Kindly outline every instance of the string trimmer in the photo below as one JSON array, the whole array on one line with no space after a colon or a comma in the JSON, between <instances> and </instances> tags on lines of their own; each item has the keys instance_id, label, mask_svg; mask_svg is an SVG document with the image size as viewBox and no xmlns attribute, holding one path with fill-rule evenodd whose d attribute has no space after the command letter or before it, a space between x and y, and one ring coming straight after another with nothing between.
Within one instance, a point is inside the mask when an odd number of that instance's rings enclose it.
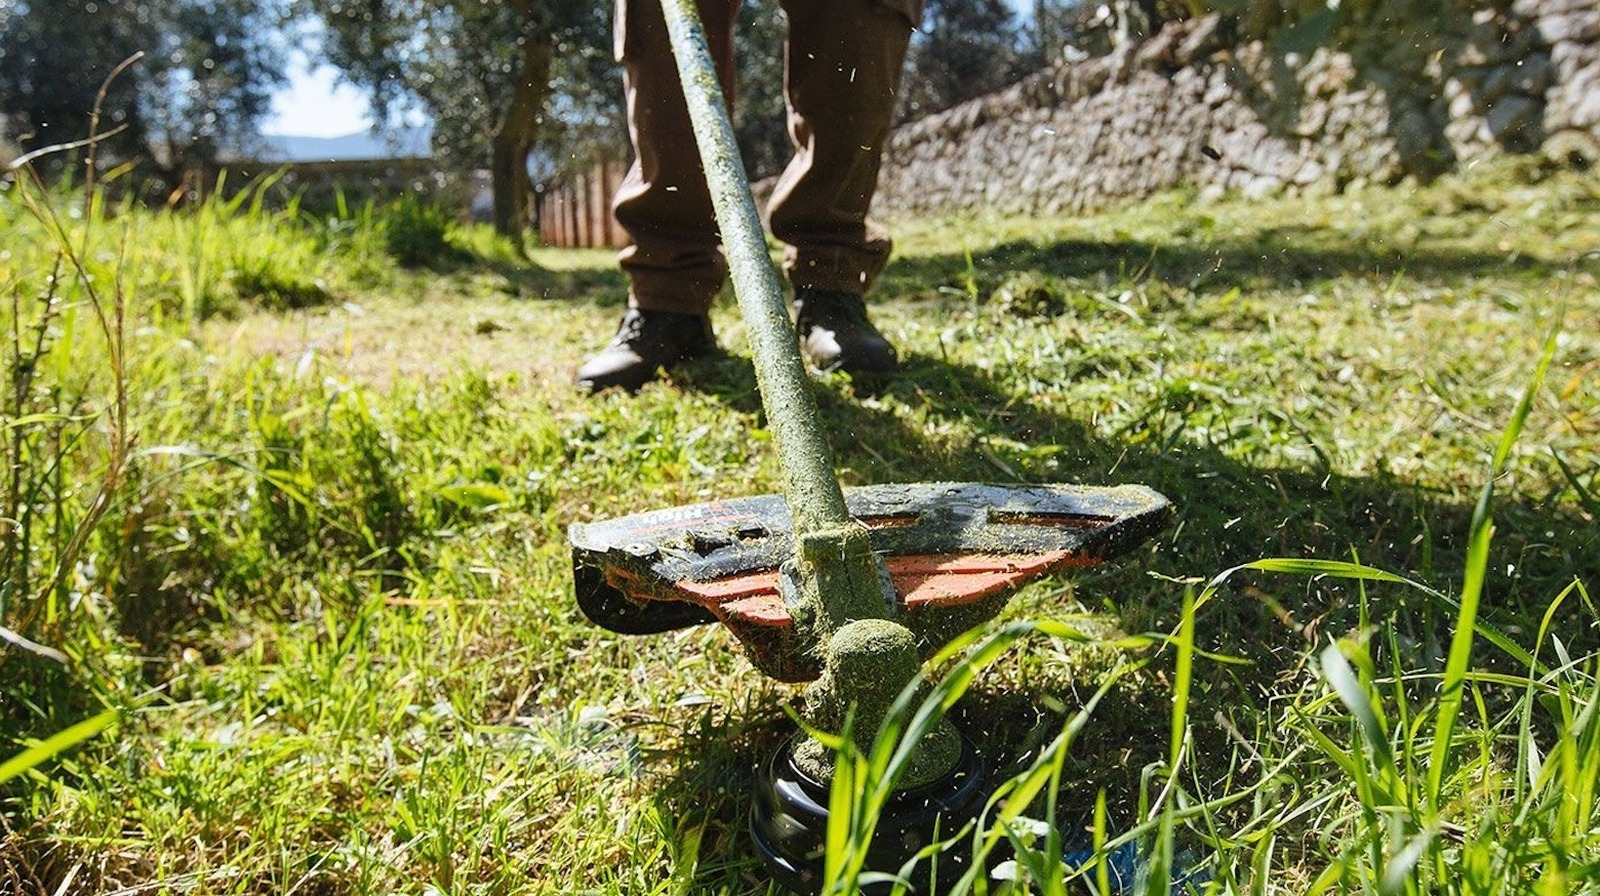
<instances>
[{"instance_id":1,"label":"string trimmer","mask_svg":"<svg viewBox=\"0 0 1600 896\"><path fill-rule=\"evenodd\" d=\"M1021 584L1060 569L1095 565L1157 532L1171 512L1166 498L1146 488L929 483L840 488L778 275L772 265L693 0L662 0L666 22L753 355L757 381L785 480L785 495L729 499L571 526L577 602L590 619L615 632L644 635L719 620L742 642L757 669L783 682L811 681L803 716L817 730L838 732L848 712L858 744L867 750L886 710L900 691L918 678L921 660L964 630L994 617ZM870 862L876 870L894 872L931 841L935 830L953 831L983 805L982 767L965 739L946 723L924 739L879 823ZM750 826L758 849L776 878L795 890L811 890L818 884L832 755L813 739L800 736L774 756L758 782ZM941 860L941 869L959 870L962 859L953 855Z\"/></svg>"}]
</instances>

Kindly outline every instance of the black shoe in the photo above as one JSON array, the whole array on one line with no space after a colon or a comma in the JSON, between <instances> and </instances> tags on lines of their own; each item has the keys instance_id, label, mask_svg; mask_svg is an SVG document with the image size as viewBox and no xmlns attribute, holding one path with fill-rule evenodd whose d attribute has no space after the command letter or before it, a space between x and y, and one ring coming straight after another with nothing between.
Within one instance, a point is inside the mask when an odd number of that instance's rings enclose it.
<instances>
[{"instance_id":1,"label":"black shoe","mask_svg":"<svg viewBox=\"0 0 1600 896\"><path fill-rule=\"evenodd\" d=\"M796 324L802 352L817 369L824 372L842 370L853 375L891 372L899 367L895 348L874 326L868 318L863 298L857 294L826 290L802 289L797 291L794 303L797 314Z\"/></svg>"},{"instance_id":2,"label":"black shoe","mask_svg":"<svg viewBox=\"0 0 1600 896\"><path fill-rule=\"evenodd\" d=\"M577 387L591 393L615 386L634 391L655 378L662 367L715 351L715 340L709 317L698 315L630 308L625 314L611 343L581 366L576 373Z\"/></svg>"}]
</instances>

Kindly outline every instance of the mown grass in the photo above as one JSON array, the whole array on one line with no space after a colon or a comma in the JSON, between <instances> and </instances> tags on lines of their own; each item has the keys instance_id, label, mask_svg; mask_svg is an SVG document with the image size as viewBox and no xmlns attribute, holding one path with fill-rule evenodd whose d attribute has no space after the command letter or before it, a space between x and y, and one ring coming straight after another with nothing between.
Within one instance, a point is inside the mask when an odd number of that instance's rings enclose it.
<instances>
[{"instance_id":1,"label":"mown grass","mask_svg":"<svg viewBox=\"0 0 1600 896\"><path fill-rule=\"evenodd\" d=\"M0 760L33 757L0 788L0 889L34 892L765 893L770 888L743 830L753 766L785 736L794 690L761 680L718 629L626 640L582 621L571 600L564 527L577 520L779 488L739 324L727 299L716 318L726 355L691 365L637 396L582 397L569 387L570 369L610 335L623 288L607 254L535 251L528 265L485 237L412 208L315 218L245 200L175 213L82 209L81 196L49 196L64 229L53 237L15 188L0 196L8 367L5 446L13 474L0 624L32 644L0 653ZM1164 538L1107 568L1030 585L989 632L1014 645L986 653L954 714L1013 788L996 841L1028 841L1017 867L1099 883L1106 861L1073 870L1047 857L1133 842L1157 864L1201 864L1214 892L1588 892L1600 877L1595 801L1600 485L1600 193L1591 174L1510 163L1418 188L1309 200L1199 202L1180 194L1084 220L906 221L875 314L908 356L905 371L870 391L838 378L817 385L846 483L952 479L1147 483L1171 496L1180 514ZM83 723L77 747L35 745ZM421 247L427 263L403 269L394 259ZM1033 892L1083 886L1040 879Z\"/></svg>"}]
</instances>

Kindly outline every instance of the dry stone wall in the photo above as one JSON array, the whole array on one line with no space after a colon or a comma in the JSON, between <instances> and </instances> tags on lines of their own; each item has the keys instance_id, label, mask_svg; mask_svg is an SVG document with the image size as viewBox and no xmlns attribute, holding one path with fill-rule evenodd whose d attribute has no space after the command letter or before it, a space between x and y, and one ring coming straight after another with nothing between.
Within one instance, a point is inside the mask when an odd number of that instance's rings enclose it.
<instances>
[{"instance_id":1,"label":"dry stone wall","mask_svg":"<svg viewBox=\"0 0 1600 896\"><path fill-rule=\"evenodd\" d=\"M1008 213L1079 212L1182 185L1254 195L1283 191L1332 191L1363 183L1425 179L1498 153L1541 153L1569 160L1600 162L1600 0L1513 0L1497 3L1395 0L1368 4L1320 34L1305 35L1316 19L1253 39L1240 34L1252 26L1218 15L1169 24L1148 41L1039 74L1006 90L898 129L890 137L876 209L886 215L979 210Z\"/></svg>"}]
</instances>

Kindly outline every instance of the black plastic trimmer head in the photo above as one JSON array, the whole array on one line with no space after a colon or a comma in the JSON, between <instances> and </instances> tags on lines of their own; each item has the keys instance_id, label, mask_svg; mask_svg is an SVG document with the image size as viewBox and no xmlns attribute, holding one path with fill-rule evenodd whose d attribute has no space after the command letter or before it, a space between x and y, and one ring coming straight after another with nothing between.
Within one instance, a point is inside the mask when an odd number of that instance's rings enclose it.
<instances>
[{"instance_id":1,"label":"black plastic trimmer head","mask_svg":"<svg viewBox=\"0 0 1600 896\"><path fill-rule=\"evenodd\" d=\"M996 615L1014 590L1034 579L1062 569L1093 566L1145 540L1164 525L1172 508L1164 497L1142 486L1094 487L965 483L925 483L866 486L843 491L850 516L866 528L873 553L883 558L896 602L888 615L910 628L929 653L950 636ZM783 496L772 495L707 502L571 527L577 602L588 617L601 626L623 634L649 634L720 620L744 645L754 665L770 676L786 682L813 681L821 671L820 658L784 595L780 570L793 556L796 540L792 518Z\"/></svg>"},{"instance_id":2,"label":"black plastic trimmer head","mask_svg":"<svg viewBox=\"0 0 1600 896\"><path fill-rule=\"evenodd\" d=\"M572 526L576 596L588 617L617 632L644 634L720 619L747 647L758 669L783 681L817 680L807 691L806 722L815 730L840 733L848 716L857 748L869 749L894 696L921 683L918 657L995 614L1019 585L1055 570L1098 563L1141 542L1161 527L1171 511L1166 499L1143 487L1092 488L945 483L840 489L802 360L783 287L773 267L693 0L660 0L754 360L757 381L785 481L785 495L732 499ZM752 814L753 841L774 877L793 889L815 885L826 812L816 813L833 772L821 743L803 736L769 765ZM984 803L972 752L947 748L961 737L946 720L913 748L907 777L877 828L901 833L872 853L874 870L898 871L938 831L950 832Z\"/></svg>"}]
</instances>

